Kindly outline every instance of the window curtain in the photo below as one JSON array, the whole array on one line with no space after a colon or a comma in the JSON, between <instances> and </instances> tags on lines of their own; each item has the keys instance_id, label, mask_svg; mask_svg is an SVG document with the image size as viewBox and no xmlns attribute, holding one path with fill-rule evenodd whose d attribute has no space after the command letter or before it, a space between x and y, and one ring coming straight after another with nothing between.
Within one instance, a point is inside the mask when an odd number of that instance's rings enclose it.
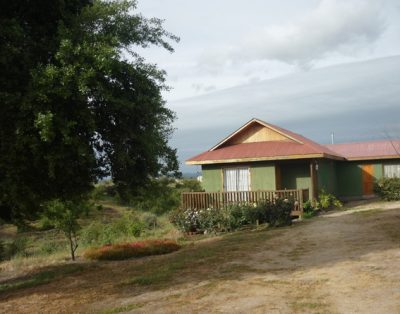
<instances>
[{"instance_id":1,"label":"window curtain","mask_svg":"<svg viewBox=\"0 0 400 314\"><path fill-rule=\"evenodd\" d=\"M224 185L225 191L248 191L249 189L249 169L247 168L232 168L228 169L224 169Z\"/></svg>"},{"instance_id":2,"label":"window curtain","mask_svg":"<svg viewBox=\"0 0 400 314\"><path fill-rule=\"evenodd\" d=\"M392 178L396 177L400 177L400 164L397 164L393 165L384 165L384 176L387 177Z\"/></svg>"}]
</instances>

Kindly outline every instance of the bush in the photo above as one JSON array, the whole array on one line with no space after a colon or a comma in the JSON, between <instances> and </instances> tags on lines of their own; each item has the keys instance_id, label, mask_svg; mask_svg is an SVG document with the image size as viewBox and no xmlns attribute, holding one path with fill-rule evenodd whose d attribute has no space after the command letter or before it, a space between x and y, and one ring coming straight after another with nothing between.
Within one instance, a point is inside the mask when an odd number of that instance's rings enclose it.
<instances>
[{"instance_id":1,"label":"bush","mask_svg":"<svg viewBox=\"0 0 400 314\"><path fill-rule=\"evenodd\" d=\"M6 246L5 249L5 257L9 259L15 256L27 256L28 254L27 250L28 244L28 239L25 237L18 237L13 241Z\"/></svg>"},{"instance_id":2,"label":"bush","mask_svg":"<svg viewBox=\"0 0 400 314\"><path fill-rule=\"evenodd\" d=\"M45 255L49 255L60 250L60 249L65 248L65 243L60 243L52 241L50 242L44 242L39 248L40 254Z\"/></svg>"},{"instance_id":3,"label":"bush","mask_svg":"<svg viewBox=\"0 0 400 314\"><path fill-rule=\"evenodd\" d=\"M0 261L4 260L6 257L6 248L5 244L1 239L0 242Z\"/></svg>"},{"instance_id":4,"label":"bush","mask_svg":"<svg viewBox=\"0 0 400 314\"><path fill-rule=\"evenodd\" d=\"M136 257L141 257L145 256L165 254L173 252L178 250L182 247L174 241L170 240L146 240L136 242L111 245L107 245L97 248L92 248L87 250L84 254L85 257L92 260L121 260Z\"/></svg>"},{"instance_id":5,"label":"bush","mask_svg":"<svg viewBox=\"0 0 400 314\"><path fill-rule=\"evenodd\" d=\"M400 178L394 177L396 178L383 178L379 180L375 186L375 193L381 197L385 200L389 201L394 200L400 200Z\"/></svg>"},{"instance_id":6,"label":"bush","mask_svg":"<svg viewBox=\"0 0 400 314\"><path fill-rule=\"evenodd\" d=\"M142 217L142 221L145 227L149 229L155 229L158 225L158 219L156 215L152 213L144 213Z\"/></svg>"},{"instance_id":7,"label":"bush","mask_svg":"<svg viewBox=\"0 0 400 314\"><path fill-rule=\"evenodd\" d=\"M92 245L96 245L111 244L120 241L129 237L140 237L145 228L145 224L133 213L125 213L122 217L110 223L106 224L99 222L94 222L82 229L80 235L80 239L84 245L88 246Z\"/></svg>"},{"instance_id":8,"label":"bush","mask_svg":"<svg viewBox=\"0 0 400 314\"><path fill-rule=\"evenodd\" d=\"M49 218L44 215L42 215L39 220L39 229L43 231L47 230L54 229L55 226L54 225L50 220Z\"/></svg>"},{"instance_id":9,"label":"bush","mask_svg":"<svg viewBox=\"0 0 400 314\"><path fill-rule=\"evenodd\" d=\"M276 199L275 202L266 202L264 206L265 206L265 211L267 214L267 221L271 226L275 226L277 227L291 225L292 222L291 213L294 207L294 201L287 199Z\"/></svg>"},{"instance_id":10,"label":"bush","mask_svg":"<svg viewBox=\"0 0 400 314\"><path fill-rule=\"evenodd\" d=\"M211 208L203 209L178 209L171 213L170 218L171 222L179 229L184 232L206 232L231 231L239 228L243 226L257 223L268 223L272 226L291 225L291 212L293 208L293 201L277 199L273 202L267 201L257 204L249 204L251 203L233 205L220 209Z\"/></svg>"},{"instance_id":11,"label":"bush","mask_svg":"<svg viewBox=\"0 0 400 314\"><path fill-rule=\"evenodd\" d=\"M113 200L118 199L118 194L115 186L112 181L108 180L107 180L97 184L94 188L92 194L92 198L97 201L102 200Z\"/></svg>"},{"instance_id":12,"label":"bush","mask_svg":"<svg viewBox=\"0 0 400 314\"><path fill-rule=\"evenodd\" d=\"M338 207L340 208L344 205L332 194L327 193L326 191L322 189L319 193L318 199L316 203L316 208L319 209L328 209Z\"/></svg>"},{"instance_id":13,"label":"bush","mask_svg":"<svg viewBox=\"0 0 400 314\"><path fill-rule=\"evenodd\" d=\"M189 208L185 209L177 209L170 214L170 221L179 229L185 232L193 232L199 229L200 227L199 215L199 211L196 209Z\"/></svg>"}]
</instances>

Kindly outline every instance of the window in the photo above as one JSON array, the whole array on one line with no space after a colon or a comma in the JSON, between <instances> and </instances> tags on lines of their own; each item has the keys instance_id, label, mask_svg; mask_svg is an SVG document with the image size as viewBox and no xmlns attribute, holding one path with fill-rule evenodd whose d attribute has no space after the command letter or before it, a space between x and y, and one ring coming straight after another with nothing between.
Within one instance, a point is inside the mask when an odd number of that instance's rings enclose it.
<instances>
[{"instance_id":1,"label":"window","mask_svg":"<svg viewBox=\"0 0 400 314\"><path fill-rule=\"evenodd\" d=\"M400 164L393 164L389 165L384 165L384 177L390 177L388 178L399 177L400 179Z\"/></svg>"},{"instance_id":2,"label":"window","mask_svg":"<svg viewBox=\"0 0 400 314\"><path fill-rule=\"evenodd\" d=\"M249 173L249 168L227 168L229 169L224 169L224 191L229 191L227 192L236 191L249 191L250 184Z\"/></svg>"}]
</instances>

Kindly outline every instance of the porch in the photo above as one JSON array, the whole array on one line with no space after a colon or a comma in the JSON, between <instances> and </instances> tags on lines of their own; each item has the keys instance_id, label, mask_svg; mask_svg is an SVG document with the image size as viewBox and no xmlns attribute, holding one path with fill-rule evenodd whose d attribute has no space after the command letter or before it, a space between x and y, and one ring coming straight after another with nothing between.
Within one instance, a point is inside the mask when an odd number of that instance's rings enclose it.
<instances>
[{"instance_id":1,"label":"porch","mask_svg":"<svg viewBox=\"0 0 400 314\"><path fill-rule=\"evenodd\" d=\"M303 210L303 203L309 199L309 189L294 189L288 190L268 190L246 191L216 192L185 192L181 194L181 204L182 208L222 208L231 205L247 203L258 203L266 200L273 201L278 198L289 199L293 199L295 203L292 213L292 216L302 216Z\"/></svg>"}]
</instances>

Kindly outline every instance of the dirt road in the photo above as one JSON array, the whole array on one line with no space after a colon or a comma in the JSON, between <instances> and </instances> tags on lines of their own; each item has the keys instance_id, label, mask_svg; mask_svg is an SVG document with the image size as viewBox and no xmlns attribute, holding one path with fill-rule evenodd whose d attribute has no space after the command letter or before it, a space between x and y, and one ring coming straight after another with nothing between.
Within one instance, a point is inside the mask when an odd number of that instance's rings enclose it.
<instances>
[{"instance_id":1,"label":"dirt road","mask_svg":"<svg viewBox=\"0 0 400 314\"><path fill-rule=\"evenodd\" d=\"M129 261L88 264L82 273L71 275L48 284L15 292L0 296L0 312L42 312L84 312L117 313L121 312L144 313L400 313L400 205L390 208L355 212L351 211L327 214L311 220L298 223L291 227L266 231L242 232L197 243L171 255Z\"/></svg>"}]
</instances>

